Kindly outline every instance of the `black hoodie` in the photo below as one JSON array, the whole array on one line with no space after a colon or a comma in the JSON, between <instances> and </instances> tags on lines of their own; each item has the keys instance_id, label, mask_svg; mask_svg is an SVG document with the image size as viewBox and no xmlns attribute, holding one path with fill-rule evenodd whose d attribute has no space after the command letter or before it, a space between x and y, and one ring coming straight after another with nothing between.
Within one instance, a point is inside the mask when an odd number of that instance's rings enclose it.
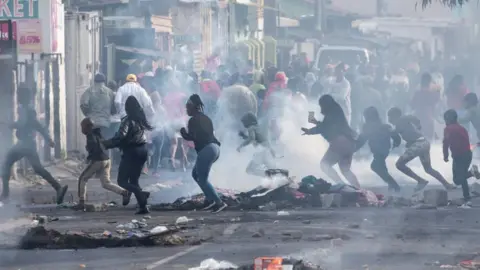
<instances>
[{"instance_id":1,"label":"black hoodie","mask_svg":"<svg viewBox=\"0 0 480 270\"><path fill-rule=\"evenodd\" d=\"M86 135L87 140L86 149L88 153L87 160L90 161L104 161L109 159L109 156L107 151L105 147L102 142L103 141L103 137L102 136L99 128L95 128L97 129L94 129Z\"/></svg>"}]
</instances>

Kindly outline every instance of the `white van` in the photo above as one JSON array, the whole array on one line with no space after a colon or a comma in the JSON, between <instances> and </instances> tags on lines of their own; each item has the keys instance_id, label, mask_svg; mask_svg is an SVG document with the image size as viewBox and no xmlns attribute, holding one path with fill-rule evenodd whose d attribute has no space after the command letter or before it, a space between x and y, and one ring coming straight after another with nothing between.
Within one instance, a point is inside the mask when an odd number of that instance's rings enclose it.
<instances>
[{"instance_id":1,"label":"white van","mask_svg":"<svg viewBox=\"0 0 480 270\"><path fill-rule=\"evenodd\" d=\"M315 64L315 68L321 70L328 64L343 62L351 66L356 64L359 57L363 63L368 63L370 60L370 53L366 48L351 46L330 46L326 45L319 48L316 55Z\"/></svg>"}]
</instances>

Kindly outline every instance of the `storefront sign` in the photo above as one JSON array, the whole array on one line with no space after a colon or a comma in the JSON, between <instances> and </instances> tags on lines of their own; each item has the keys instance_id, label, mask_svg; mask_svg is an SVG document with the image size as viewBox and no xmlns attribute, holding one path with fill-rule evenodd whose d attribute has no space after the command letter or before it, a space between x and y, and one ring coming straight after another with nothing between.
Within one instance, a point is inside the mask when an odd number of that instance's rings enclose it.
<instances>
[{"instance_id":1,"label":"storefront sign","mask_svg":"<svg viewBox=\"0 0 480 270\"><path fill-rule=\"evenodd\" d=\"M0 0L0 19L20 19L39 18L39 0Z\"/></svg>"},{"instance_id":2,"label":"storefront sign","mask_svg":"<svg viewBox=\"0 0 480 270\"><path fill-rule=\"evenodd\" d=\"M9 22L7 21L0 21L0 40L9 40ZM15 40L16 40L17 36L17 23L18 22L14 21L12 23L12 39Z\"/></svg>"},{"instance_id":3,"label":"storefront sign","mask_svg":"<svg viewBox=\"0 0 480 270\"><path fill-rule=\"evenodd\" d=\"M19 20L17 23L18 34L17 46L19 55L20 54L43 53L42 46L42 32L41 21L37 19L29 19L27 20Z\"/></svg>"}]
</instances>

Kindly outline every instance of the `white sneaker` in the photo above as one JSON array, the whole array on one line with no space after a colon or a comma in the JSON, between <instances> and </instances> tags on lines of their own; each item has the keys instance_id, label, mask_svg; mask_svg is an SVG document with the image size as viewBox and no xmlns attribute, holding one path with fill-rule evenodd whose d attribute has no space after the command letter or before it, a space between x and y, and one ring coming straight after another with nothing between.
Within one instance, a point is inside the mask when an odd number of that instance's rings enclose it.
<instances>
[{"instance_id":1,"label":"white sneaker","mask_svg":"<svg viewBox=\"0 0 480 270\"><path fill-rule=\"evenodd\" d=\"M473 208L471 207L472 205L470 201L466 202L459 207L459 208L464 209L469 209Z\"/></svg>"}]
</instances>

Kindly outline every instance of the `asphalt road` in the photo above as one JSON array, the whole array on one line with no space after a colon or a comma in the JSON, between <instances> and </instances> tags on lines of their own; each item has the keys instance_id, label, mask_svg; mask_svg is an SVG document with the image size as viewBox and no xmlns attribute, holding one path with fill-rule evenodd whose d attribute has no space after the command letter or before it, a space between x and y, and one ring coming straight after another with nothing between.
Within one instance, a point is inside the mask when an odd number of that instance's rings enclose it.
<instances>
[{"instance_id":1,"label":"asphalt road","mask_svg":"<svg viewBox=\"0 0 480 270\"><path fill-rule=\"evenodd\" d=\"M198 265L204 260L210 258L227 261L239 265L252 263L254 258L260 256L292 256L309 260L322 265L327 269L362 269L366 264L372 269L440 269L441 264L457 264L463 259L473 259L479 249L478 236L480 232L480 208L466 209L450 208L435 210L420 210L408 208L399 209L387 208L352 208L347 209L323 210L319 209L290 211L288 216L278 216L276 212L226 212L216 215L198 212L152 212L152 219L148 221L149 225L171 223L179 216L185 215L196 220L203 218L204 225L190 230L199 235L207 236L212 239L199 246L141 248L126 248L83 250L35 250L31 251L17 250L7 246L0 250L0 269L82 269L82 264L88 269L187 269ZM60 230L76 229L86 229L100 232L109 226L108 221L126 222L132 218L130 211L121 209L105 213L75 213L68 210L59 210L49 214L58 214L60 221L51 223L47 226ZM324 240L331 237L345 240Z\"/></svg>"}]
</instances>

